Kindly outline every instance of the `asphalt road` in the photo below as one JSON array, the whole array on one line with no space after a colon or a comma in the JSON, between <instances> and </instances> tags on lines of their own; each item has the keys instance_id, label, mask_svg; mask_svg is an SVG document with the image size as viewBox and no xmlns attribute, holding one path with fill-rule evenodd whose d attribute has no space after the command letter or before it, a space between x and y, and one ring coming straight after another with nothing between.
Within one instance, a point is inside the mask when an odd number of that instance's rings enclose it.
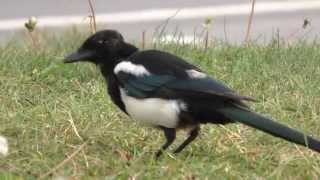
<instances>
[{"instance_id":1,"label":"asphalt road","mask_svg":"<svg viewBox=\"0 0 320 180\"><path fill-rule=\"evenodd\" d=\"M35 16L52 15L60 15L65 14L69 15L74 14L89 14L88 4L88 0L23 0L25 1L17 0L2 0L0 15L0 19L16 18L23 17ZM228 4L247 3L249 0L227 0L227 3L220 0L136 0L132 1L128 0L119 0L115 1L107 0L95 0L96 4L96 9L97 13L132 11L135 10L141 10L155 8L174 8L193 7L198 6L217 5Z\"/></svg>"},{"instance_id":2,"label":"asphalt road","mask_svg":"<svg viewBox=\"0 0 320 180\"><path fill-rule=\"evenodd\" d=\"M193 36L195 30L199 33L203 28L203 22L206 17L213 17L213 22L210 28L211 36L218 39L226 40L230 42L241 42L244 40L250 8L250 0L230 0L226 1L216 0L137 0L133 1L121 0L114 1L96 0L96 7L97 19L101 28L110 28L119 29L129 40L136 40L141 38L142 31L146 31L149 38L157 27L165 22L165 19L178 12L176 16L171 19L166 27L168 34L175 32L177 29L187 37ZM253 20L251 38L262 42L270 40L275 33L279 32L280 37L286 40L292 40L300 38L307 38L311 40L317 37L320 32L320 0L306 0L302 1L296 0L280 0L276 1L264 0L257 0L256 13ZM37 17L42 28L52 29L52 30L68 28L68 25L85 23L83 19L90 13L87 0L30 0L26 1L16 0L3 0L0 10L0 40L7 40L15 34L15 32L23 30L23 23L28 17L33 16ZM305 19L312 23L305 28L301 28ZM68 17L75 17L68 23L63 23L63 21L68 22ZM60 21L54 19L60 16ZM312 3L316 4L308 7Z\"/></svg>"}]
</instances>

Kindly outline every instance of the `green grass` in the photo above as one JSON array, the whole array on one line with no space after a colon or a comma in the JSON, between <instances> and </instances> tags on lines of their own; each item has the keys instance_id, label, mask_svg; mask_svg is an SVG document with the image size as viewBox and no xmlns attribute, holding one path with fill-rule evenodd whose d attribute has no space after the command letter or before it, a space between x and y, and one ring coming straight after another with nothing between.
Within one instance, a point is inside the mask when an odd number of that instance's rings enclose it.
<instances>
[{"instance_id":1,"label":"green grass","mask_svg":"<svg viewBox=\"0 0 320 180\"><path fill-rule=\"evenodd\" d=\"M75 33L71 33L66 36L47 36L42 39L42 47L38 49L31 48L27 42L12 42L0 48L0 134L7 137L10 144L10 154L6 157L0 157L0 179L32 179L40 177L66 158L86 141L87 145L70 161L56 171L53 176L73 177L83 179L99 178L104 179L126 179L131 178L144 179L220 179L317 179L320 175L320 156L316 153L242 125L236 124L223 127L212 125L202 126L201 136L178 156L170 154L171 150L184 139L183 133L179 133L177 143L158 161L154 161L154 153L164 141L162 133L149 127L141 127L115 107L106 93L106 86L96 67L88 64L80 64L66 65L62 63L63 56L77 47L86 36ZM215 44L206 51L192 46L162 45L157 47L183 57L202 68L211 75L221 80L242 94L254 97L260 102L252 104L252 108L290 126L320 138L320 45L300 42L286 47L278 47L276 42L266 45L236 46L225 44ZM81 137L77 136L71 122L73 122Z\"/></svg>"}]
</instances>

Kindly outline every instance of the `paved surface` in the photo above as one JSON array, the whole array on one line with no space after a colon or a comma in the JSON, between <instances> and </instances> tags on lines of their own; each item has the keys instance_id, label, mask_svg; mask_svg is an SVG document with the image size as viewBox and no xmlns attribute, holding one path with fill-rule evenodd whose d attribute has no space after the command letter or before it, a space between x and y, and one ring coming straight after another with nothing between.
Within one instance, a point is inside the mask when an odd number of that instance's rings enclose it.
<instances>
[{"instance_id":1,"label":"paved surface","mask_svg":"<svg viewBox=\"0 0 320 180\"><path fill-rule=\"evenodd\" d=\"M85 14L89 12L87 0L23 0L2 0L1 9L0 14L0 19L16 18L20 17L37 16L47 15L78 14ZM220 0L136 0L132 1L128 0L118 0L114 1L108 0L95 0L97 13L116 12L150 9L153 8L175 8L190 7L211 5L234 4L241 3L245 3L249 0L227 0L227 3Z\"/></svg>"},{"instance_id":2,"label":"paved surface","mask_svg":"<svg viewBox=\"0 0 320 180\"><path fill-rule=\"evenodd\" d=\"M109 14L108 17L101 16L102 20L100 27L104 27L117 29L124 33L127 39L134 40L141 39L141 31L146 31L149 37L157 27L165 21L165 18L157 17L157 12L151 13L150 18L143 16L135 16L134 13L138 11L153 10L162 10L158 14L167 17L171 16L166 14L161 14L163 9L181 9L176 18L171 19L166 29L169 33L174 32L176 28L187 36L193 36L195 29L199 33L203 28L203 24L205 17L201 15L201 10L189 13L179 18L180 13L187 8L208 7L212 7L212 14L216 13L214 7L224 7L246 5L250 7L250 0L230 0L226 1L216 0L165 0L161 1L155 0L137 0L133 1L123 0L112 1L100 0L96 0L96 10L97 14ZM289 6L282 9L277 10L278 5L274 5L273 10L265 12L264 7L260 7L254 17L254 21L252 27L252 39L257 39L261 42L268 41L278 30L281 38L285 39L306 38L313 39L320 34L320 7L301 9L295 9ZM22 20L26 19L31 16L39 17L39 23L42 17L47 17L53 18L57 16L77 16L85 18L89 13L88 3L87 0L30 0L26 1L16 0L3 0L0 13L0 26L4 26L9 20L17 20L18 24ZM227 40L230 42L242 42L244 38L247 25L248 14L230 10L232 12L223 11L219 14L213 15L214 21L211 27L211 35L218 39ZM8 25L6 29L0 29L0 40L9 39L11 35L20 29L12 25ZM319 2L319 0L306 0L302 1L296 0L289 0L293 3L298 2L308 3L313 2ZM306 28L302 28L304 19L308 19L312 24ZM269 0L256 0L257 4L274 2ZM64 27L65 25L61 23L55 27ZM290 2L287 0L279 0L276 2ZM48 20L48 26L53 22ZM114 19L109 18L114 15ZM132 12L127 15L126 12ZM123 16L124 20L120 21ZM119 22L116 21L119 17ZM152 19L154 15L155 20Z\"/></svg>"}]
</instances>

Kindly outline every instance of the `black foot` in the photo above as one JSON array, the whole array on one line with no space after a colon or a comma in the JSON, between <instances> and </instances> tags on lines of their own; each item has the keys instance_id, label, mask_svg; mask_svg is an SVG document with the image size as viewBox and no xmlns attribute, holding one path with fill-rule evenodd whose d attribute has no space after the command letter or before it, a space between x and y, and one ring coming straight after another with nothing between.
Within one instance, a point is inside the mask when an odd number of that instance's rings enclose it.
<instances>
[{"instance_id":1,"label":"black foot","mask_svg":"<svg viewBox=\"0 0 320 180\"><path fill-rule=\"evenodd\" d=\"M174 152L175 154L179 153L189 144L199 135L200 128L199 126L197 127L191 131L189 137L177 148Z\"/></svg>"},{"instance_id":2,"label":"black foot","mask_svg":"<svg viewBox=\"0 0 320 180\"><path fill-rule=\"evenodd\" d=\"M163 151L167 149L174 141L176 137L176 133L175 129L171 128L169 128L161 127L161 130L162 128L166 139L166 143L160 148L155 155L156 160L157 159L162 155Z\"/></svg>"}]
</instances>

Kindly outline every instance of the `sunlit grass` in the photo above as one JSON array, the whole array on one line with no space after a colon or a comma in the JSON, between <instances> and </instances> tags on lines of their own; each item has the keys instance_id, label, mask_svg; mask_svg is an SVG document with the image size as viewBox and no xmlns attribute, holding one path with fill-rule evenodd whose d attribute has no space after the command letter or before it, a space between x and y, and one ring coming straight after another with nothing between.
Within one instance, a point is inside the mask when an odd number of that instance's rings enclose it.
<instances>
[{"instance_id":1,"label":"sunlit grass","mask_svg":"<svg viewBox=\"0 0 320 180\"><path fill-rule=\"evenodd\" d=\"M154 153L164 141L162 133L152 128L139 126L113 105L106 93L106 85L95 66L87 64L78 64L66 65L62 63L64 55L74 50L86 36L76 33L72 33L65 36L50 37L47 33L41 40L41 47L36 49L26 43L12 42L0 49L0 134L8 138L10 149L8 157L0 157L0 178L14 179L21 177L37 178L49 171L79 148L86 141L85 147L68 162L56 171L53 176L81 178L100 178L123 179L133 178L142 179L213 179L255 179L259 178L274 179L315 179L320 176L320 156L316 153L242 125L229 125L224 127L211 125L203 126L201 136L180 154L176 156L168 152L158 161L154 161ZM250 105L256 110L293 127L320 138L320 45L300 42L286 47L279 47L272 43L265 45L237 46L225 44L212 44L206 51L189 45L161 44L156 47L174 53L197 65L214 77L221 80L242 94L254 97L260 102ZM180 143L184 138L182 132L176 144Z\"/></svg>"}]
</instances>

